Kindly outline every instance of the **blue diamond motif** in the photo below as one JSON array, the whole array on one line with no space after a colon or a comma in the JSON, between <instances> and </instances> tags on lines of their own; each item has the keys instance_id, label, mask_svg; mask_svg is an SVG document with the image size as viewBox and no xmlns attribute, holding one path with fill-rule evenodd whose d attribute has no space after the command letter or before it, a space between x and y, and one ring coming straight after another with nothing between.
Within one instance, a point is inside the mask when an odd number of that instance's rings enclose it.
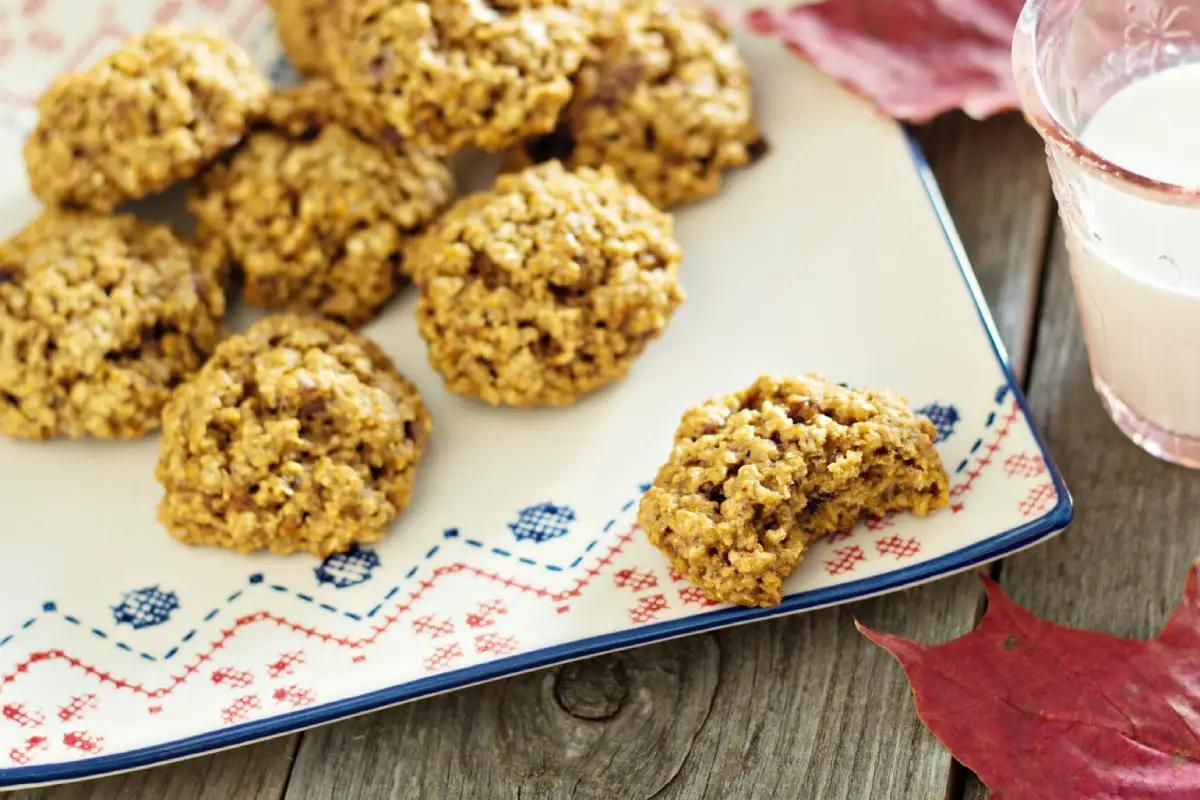
<instances>
[{"instance_id":1,"label":"blue diamond motif","mask_svg":"<svg viewBox=\"0 0 1200 800\"><path fill-rule=\"evenodd\" d=\"M155 626L167 621L173 612L180 607L177 595L173 592L161 590L157 585L128 592L123 597L121 603L113 607L114 618L117 624L128 624L137 630Z\"/></svg>"},{"instance_id":2,"label":"blue diamond motif","mask_svg":"<svg viewBox=\"0 0 1200 800\"><path fill-rule=\"evenodd\" d=\"M508 525L517 540L529 540L539 543L563 536L568 532L569 523L575 520L576 516L573 510L566 506L559 506L547 501L521 510L518 514L517 521Z\"/></svg>"},{"instance_id":3,"label":"blue diamond motif","mask_svg":"<svg viewBox=\"0 0 1200 800\"><path fill-rule=\"evenodd\" d=\"M361 548L355 544L347 552L331 554L314 572L318 582L332 585L339 589L361 584L370 579L373 571L381 565L380 557L372 550Z\"/></svg>"},{"instance_id":4,"label":"blue diamond motif","mask_svg":"<svg viewBox=\"0 0 1200 800\"><path fill-rule=\"evenodd\" d=\"M932 403L918 410L917 413L928 417L938 431L937 442L943 442L953 434L956 426L960 419L960 415L956 407L952 405L944 406L936 403Z\"/></svg>"}]
</instances>

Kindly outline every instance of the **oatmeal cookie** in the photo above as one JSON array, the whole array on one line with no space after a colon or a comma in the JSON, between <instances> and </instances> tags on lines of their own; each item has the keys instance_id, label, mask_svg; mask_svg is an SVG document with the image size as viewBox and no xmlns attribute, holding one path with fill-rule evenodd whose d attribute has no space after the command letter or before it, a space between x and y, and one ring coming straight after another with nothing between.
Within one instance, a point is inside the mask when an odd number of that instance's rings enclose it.
<instances>
[{"instance_id":1,"label":"oatmeal cookie","mask_svg":"<svg viewBox=\"0 0 1200 800\"><path fill-rule=\"evenodd\" d=\"M132 439L159 427L160 411L174 388L198 369L220 337L225 305L219 262L201 261L170 229L126 215L102 216L84 212L49 210L0 247L0 433L17 438L44 439L56 436Z\"/></svg>"},{"instance_id":2,"label":"oatmeal cookie","mask_svg":"<svg viewBox=\"0 0 1200 800\"><path fill-rule=\"evenodd\" d=\"M363 325L394 292L403 272L402 245L448 205L454 194L453 175L439 155L400 142L390 149L369 143L341 124L322 123L302 108L289 112L287 102L272 100L270 112L281 128L254 131L231 157L206 171L192 187L188 206L197 219L198 238L209 247L226 248L244 276L244 296L250 304L272 309L319 313L352 326Z\"/></svg>"},{"instance_id":3,"label":"oatmeal cookie","mask_svg":"<svg viewBox=\"0 0 1200 800\"><path fill-rule=\"evenodd\" d=\"M267 127L285 133L292 138L311 139L323 126L337 124L350 129L362 138L388 149L411 147L374 107L352 103L344 90L326 77L313 77L298 85L274 90L268 100L263 117ZM420 150L432 154L444 154L444 149L424 145Z\"/></svg>"},{"instance_id":4,"label":"oatmeal cookie","mask_svg":"<svg viewBox=\"0 0 1200 800\"><path fill-rule=\"evenodd\" d=\"M831 384L818 377L780 378L766 376L741 392L711 400L685 413L675 436L675 447L641 502L638 518L650 541L666 554L675 570L701 588L712 600L751 606L772 606L782 601L782 581L794 571L811 542L824 535L850 529L861 517L880 517L900 509L924 516L949 504L948 478L935 447L936 430L929 420L912 412L903 398L888 391L857 390Z\"/></svg>"},{"instance_id":5,"label":"oatmeal cookie","mask_svg":"<svg viewBox=\"0 0 1200 800\"><path fill-rule=\"evenodd\" d=\"M672 220L607 171L585 168L570 174L556 161L520 173L501 176L492 191L464 198L413 244L409 255L420 294L417 312L420 332L429 344L430 362L443 376L447 390L480 398L494 405L568 405L584 394L623 377L647 345L661 334L685 296L679 281L680 249L672 237Z\"/></svg>"},{"instance_id":6,"label":"oatmeal cookie","mask_svg":"<svg viewBox=\"0 0 1200 800\"><path fill-rule=\"evenodd\" d=\"M213 32L162 27L131 40L87 70L61 75L38 100L39 122L25 143L24 154L32 192L48 204L76 206L107 212L123 202L153 194L197 173L204 165L239 141L252 118L260 112L268 93L268 83L236 44Z\"/></svg>"},{"instance_id":7,"label":"oatmeal cookie","mask_svg":"<svg viewBox=\"0 0 1200 800\"><path fill-rule=\"evenodd\" d=\"M268 0L273 13L279 39L292 66L301 74L314 75L324 73L324 38L328 33L332 10L338 0Z\"/></svg>"},{"instance_id":8,"label":"oatmeal cookie","mask_svg":"<svg viewBox=\"0 0 1200 800\"><path fill-rule=\"evenodd\" d=\"M514 145L525 137L550 131L572 92L571 78L581 64L590 31L586 15L576 13L561 0L502 0L493 4L471 0L348 0L342 3L325 53L329 72L356 104L377 109L402 137L455 152L470 145L497 152Z\"/></svg>"},{"instance_id":9,"label":"oatmeal cookie","mask_svg":"<svg viewBox=\"0 0 1200 800\"><path fill-rule=\"evenodd\" d=\"M576 77L574 95L553 132L529 140L508 153L508 166L512 170L551 158L562 159L569 167L607 165L661 208L672 208L717 194L725 171L748 164L765 153L767 145L753 122L750 74L723 21L713 12L688 2L657 0L647 3L625 3L616 28L598 44L598 58L588 59Z\"/></svg>"},{"instance_id":10,"label":"oatmeal cookie","mask_svg":"<svg viewBox=\"0 0 1200 800\"><path fill-rule=\"evenodd\" d=\"M179 388L163 412L163 435L156 477L165 489L158 517L171 534L185 543L221 546L243 553L266 549L281 555L304 550L322 558L358 543L379 541L409 500L418 463L430 434L432 423L418 391L399 374L390 360L374 343L333 322L313 317L270 316L221 343L194 380Z\"/></svg>"}]
</instances>

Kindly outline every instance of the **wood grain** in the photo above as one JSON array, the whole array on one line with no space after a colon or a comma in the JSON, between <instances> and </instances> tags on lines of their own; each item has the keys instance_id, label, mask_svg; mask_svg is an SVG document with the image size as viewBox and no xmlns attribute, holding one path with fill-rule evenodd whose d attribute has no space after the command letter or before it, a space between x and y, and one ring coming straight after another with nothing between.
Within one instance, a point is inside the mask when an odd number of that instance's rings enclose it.
<instances>
[{"instance_id":1,"label":"wood grain","mask_svg":"<svg viewBox=\"0 0 1200 800\"><path fill-rule=\"evenodd\" d=\"M1154 459L1125 439L1104 412L1092 386L1061 230L1056 232L1029 391L1031 409L1075 499L1076 519L1067 531L1047 544L1005 561L1000 582L1015 600L1044 618L1069 625L1140 638L1155 635L1179 600L1188 568L1200 552L1200 520L1195 511L1200 493L1200 475ZM988 794L973 776L964 797L977 800Z\"/></svg>"},{"instance_id":2,"label":"wood grain","mask_svg":"<svg viewBox=\"0 0 1200 800\"><path fill-rule=\"evenodd\" d=\"M980 592L973 577L962 576L872 601L642 648L446 695L304 733L285 793L289 800L324 798L666 798L809 798L946 797L952 780L950 757L917 721L903 674L891 659L856 634L852 620L930 642L959 636L973 625ZM1019 373L1023 374L1033 326L1050 210L1049 185L1039 142L1016 116L978 124L954 114L919 134ZM295 737L142 773L16 796L22 800L88 797L278 798Z\"/></svg>"}]
</instances>

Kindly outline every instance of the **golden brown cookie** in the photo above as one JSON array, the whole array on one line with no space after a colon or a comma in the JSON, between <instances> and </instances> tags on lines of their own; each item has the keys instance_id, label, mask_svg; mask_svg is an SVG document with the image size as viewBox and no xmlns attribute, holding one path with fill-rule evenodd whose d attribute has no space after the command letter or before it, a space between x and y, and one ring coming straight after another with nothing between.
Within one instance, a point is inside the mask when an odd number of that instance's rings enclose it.
<instances>
[{"instance_id":1,"label":"golden brown cookie","mask_svg":"<svg viewBox=\"0 0 1200 800\"><path fill-rule=\"evenodd\" d=\"M575 93L554 132L528 140L507 155L510 169L552 158L562 159L569 167L607 165L661 208L671 208L717 194L725 171L748 164L765 153L767 145L754 123L749 72L723 21L715 13L689 2L658 0L647 3L625 3L614 30L599 42L598 57L587 60L575 79Z\"/></svg>"},{"instance_id":2,"label":"golden brown cookie","mask_svg":"<svg viewBox=\"0 0 1200 800\"><path fill-rule=\"evenodd\" d=\"M225 304L218 261L200 265L192 251L170 229L126 215L106 216L50 209L23 230L0 245L0 431L7 436L37 440L55 436L129 439L158 428L160 413L172 390L199 368L220 337Z\"/></svg>"},{"instance_id":3,"label":"golden brown cookie","mask_svg":"<svg viewBox=\"0 0 1200 800\"><path fill-rule=\"evenodd\" d=\"M197 173L204 165L239 141L252 118L260 112L268 93L268 83L236 44L216 32L162 27L132 39L88 69L59 76L38 101L39 121L25 144L24 154L32 192L47 203L110 211L122 202L153 194Z\"/></svg>"},{"instance_id":4,"label":"golden brown cookie","mask_svg":"<svg viewBox=\"0 0 1200 800\"><path fill-rule=\"evenodd\" d=\"M245 553L266 549L282 555L304 550L322 557L359 543L379 541L409 500L418 463L432 428L430 417L417 390L398 373L390 360L374 343L331 321L280 314L264 319L222 343L194 380L181 387L164 410L162 446L156 476L165 489L158 516L173 536L189 544L214 545Z\"/></svg>"},{"instance_id":5,"label":"golden brown cookie","mask_svg":"<svg viewBox=\"0 0 1200 800\"><path fill-rule=\"evenodd\" d=\"M409 237L419 231L449 204L455 191L452 173L439 155L402 143L386 148L369 143L341 124L319 122L303 107L289 113L286 100L272 100L270 111L281 128L254 131L231 157L206 171L192 187L188 206L197 219L197 237L207 247L225 248L244 276L244 296L250 304L271 309L318 313L355 327L368 321L394 292L403 272L402 248Z\"/></svg>"},{"instance_id":6,"label":"golden brown cookie","mask_svg":"<svg viewBox=\"0 0 1200 800\"><path fill-rule=\"evenodd\" d=\"M281 44L291 64L298 72L308 75L316 75L324 72L324 37L328 35L331 13L338 0L269 0Z\"/></svg>"},{"instance_id":7,"label":"golden brown cookie","mask_svg":"<svg viewBox=\"0 0 1200 800\"><path fill-rule=\"evenodd\" d=\"M935 447L937 432L929 420L912 412L903 398L889 391L854 390L831 384L816 376L785 378L764 376L743 391L711 400L684 413L670 457L641 501L638 518L651 543L665 553L675 570L702 589L712 600L751 606L772 606L782 601L782 581L794 571L811 542L823 535L850 529L861 517L880 517L900 509L924 516L949 504L948 478Z\"/></svg>"},{"instance_id":8,"label":"golden brown cookie","mask_svg":"<svg viewBox=\"0 0 1200 800\"><path fill-rule=\"evenodd\" d=\"M345 0L340 7L326 53L329 72L355 103L378 111L402 137L453 152L471 145L496 152L514 145L525 137L549 131L571 94L571 81L589 44L587 16L570 10L563 0L503 0L492 4L471 0Z\"/></svg>"},{"instance_id":9,"label":"golden brown cookie","mask_svg":"<svg viewBox=\"0 0 1200 800\"><path fill-rule=\"evenodd\" d=\"M429 357L450 391L480 398L494 405L567 405L594 389L624 377L634 360L663 332L684 296L679 277L681 250L673 239L672 220L606 170L582 169L570 174L556 161L501 177L491 191L463 198L413 244L408 256L421 293L417 312L420 332L429 344Z\"/></svg>"}]
</instances>

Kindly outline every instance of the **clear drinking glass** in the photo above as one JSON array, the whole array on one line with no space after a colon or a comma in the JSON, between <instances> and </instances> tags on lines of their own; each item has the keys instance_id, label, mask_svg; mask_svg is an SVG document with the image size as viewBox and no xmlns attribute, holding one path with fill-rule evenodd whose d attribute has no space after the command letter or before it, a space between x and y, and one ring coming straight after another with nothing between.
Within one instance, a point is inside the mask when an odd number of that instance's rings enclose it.
<instances>
[{"instance_id":1,"label":"clear drinking glass","mask_svg":"<svg viewBox=\"0 0 1200 800\"><path fill-rule=\"evenodd\" d=\"M1124 433L1152 454L1190 467L1200 467L1200 65L1200 30L1200 0L1030 0L1021 15L1014 42L1014 67L1023 113L1046 141L1050 171L1059 204L1095 388L1112 419ZM1156 74L1154 98L1124 102ZM1190 148L1164 144L1183 129L1193 131ZM1100 141L1099 120L1111 135Z\"/></svg>"}]
</instances>

